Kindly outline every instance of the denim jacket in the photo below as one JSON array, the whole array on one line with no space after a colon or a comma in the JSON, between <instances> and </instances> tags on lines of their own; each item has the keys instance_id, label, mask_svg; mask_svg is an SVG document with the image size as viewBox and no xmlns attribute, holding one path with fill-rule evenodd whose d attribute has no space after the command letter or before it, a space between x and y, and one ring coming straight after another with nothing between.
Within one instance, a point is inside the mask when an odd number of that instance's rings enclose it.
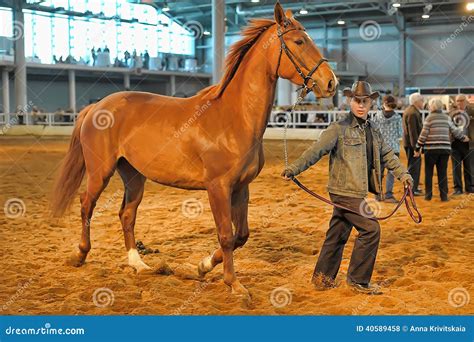
<instances>
[{"instance_id":1,"label":"denim jacket","mask_svg":"<svg viewBox=\"0 0 474 342\"><path fill-rule=\"evenodd\" d=\"M334 194L359 198L367 197L369 186L366 150L366 138L364 128L359 125L355 116L350 112L346 117L329 125L327 129L322 132L318 140L311 146L295 161L289 167L295 176L304 171L316 163L326 154L330 154L329 167L329 176L328 191ZM375 194L383 195L382 186L382 162L401 181L411 177L396 155L370 120L369 125L373 138L373 162L374 168L371 173L372 181L375 187Z\"/></svg>"}]
</instances>

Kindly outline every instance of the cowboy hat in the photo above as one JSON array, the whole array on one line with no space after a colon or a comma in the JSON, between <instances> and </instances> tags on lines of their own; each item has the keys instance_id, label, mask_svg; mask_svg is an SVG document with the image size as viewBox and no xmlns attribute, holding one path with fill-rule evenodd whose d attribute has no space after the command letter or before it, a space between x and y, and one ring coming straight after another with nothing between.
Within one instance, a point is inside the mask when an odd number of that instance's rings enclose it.
<instances>
[{"instance_id":1,"label":"cowboy hat","mask_svg":"<svg viewBox=\"0 0 474 342\"><path fill-rule=\"evenodd\" d=\"M377 92L372 92L372 90L371 86L368 82L362 81L356 81L358 82L354 82L351 89L347 88L343 90L343 95L348 97L352 97L363 98L370 97L371 99L375 99L379 97L379 93Z\"/></svg>"}]
</instances>

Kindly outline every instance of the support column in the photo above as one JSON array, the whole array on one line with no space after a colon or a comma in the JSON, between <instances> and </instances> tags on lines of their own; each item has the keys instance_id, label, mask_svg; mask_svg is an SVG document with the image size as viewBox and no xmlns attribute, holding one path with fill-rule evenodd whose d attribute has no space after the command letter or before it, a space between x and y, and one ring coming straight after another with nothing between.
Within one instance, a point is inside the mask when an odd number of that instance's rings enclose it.
<instances>
[{"instance_id":1,"label":"support column","mask_svg":"<svg viewBox=\"0 0 474 342\"><path fill-rule=\"evenodd\" d=\"M221 78L223 71L224 60L225 52L225 0L212 0L212 29L213 51L213 82L214 84L219 82Z\"/></svg>"},{"instance_id":2,"label":"support column","mask_svg":"<svg viewBox=\"0 0 474 342\"><path fill-rule=\"evenodd\" d=\"M10 104L9 83L9 74L7 69L2 69L2 96L3 108L3 112L7 114L10 113Z\"/></svg>"},{"instance_id":3,"label":"support column","mask_svg":"<svg viewBox=\"0 0 474 342\"><path fill-rule=\"evenodd\" d=\"M129 90L131 89L130 80L130 74L126 73L124 75L124 89L128 91Z\"/></svg>"},{"instance_id":4,"label":"support column","mask_svg":"<svg viewBox=\"0 0 474 342\"><path fill-rule=\"evenodd\" d=\"M347 27L343 27L342 29L341 27L341 60L343 69L342 70L346 71L349 69L348 64L348 31Z\"/></svg>"},{"instance_id":5,"label":"support column","mask_svg":"<svg viewBox=\"0 0 474 342\"><path fill-rule=\"evenodd\" d=\"M75 114L76 112L76 86L75 71L73 70L69 70L68 73L69 96L69 108L71 108Z\"/></svg>"},{"instance_id":6,"label":"support column","mask_svg":"<svg viewBox=\"0 0 474 342\"><path fill-rule=\"evenodd\" d=\"M24 22L24 16L22 10L22 1L14 1L13 18L13 23L15 26L12 30L15 36L13 37L14 41L14 64L15 62L14 76L15 98L16 112L27 112L28 110L27 106L26 67L25 49L24 30L20 30L14 29L18 27L22 28L25 27ZM23 121L26 124L28 124L28 120L26 116Z\"/></svg>"},{"instance_id":7,"label":"support column","mask_svg":"<svg viewBox=\"0 0 474 342\"><path fill-rule=\"evenodd\" d=\"M406 27L405 23L406 23L405 19L403 16L400 18L399 35L399 51L400 55L399 57L400 61L399 80L399 96L405 96L406 68Z\"/></svg>"}]
</instances>

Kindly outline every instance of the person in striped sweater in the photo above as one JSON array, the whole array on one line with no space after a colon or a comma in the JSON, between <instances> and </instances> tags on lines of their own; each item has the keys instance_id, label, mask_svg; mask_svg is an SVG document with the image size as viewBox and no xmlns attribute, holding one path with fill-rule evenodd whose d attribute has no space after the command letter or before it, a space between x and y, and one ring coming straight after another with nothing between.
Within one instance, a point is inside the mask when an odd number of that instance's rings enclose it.
<instances>
[{"instance_id":1,"label":"person in striped sweater","mask_svg":"<svg viewBox=\"0 0 474 342\"><path fill-rule=\"evenodd\" d=\"M419 137L416 145L416 149L414 153L415 157L419 157L422 147L425 154L425 200L431 200L432 196L432 184L433 172L435 165L438 175L438 183L440 195L442 201L448 201L448 192L447 169L448 162L451 151L450 132L452 133L453 137L465 142L469 141L468 137L462 133L462 130L457 128L448 114L442 112L443 104L441 100L437 98L432 98L429 102L429 107L430 113L426 118L423 125L422 131Z\"/></svg>"}]
</instances>

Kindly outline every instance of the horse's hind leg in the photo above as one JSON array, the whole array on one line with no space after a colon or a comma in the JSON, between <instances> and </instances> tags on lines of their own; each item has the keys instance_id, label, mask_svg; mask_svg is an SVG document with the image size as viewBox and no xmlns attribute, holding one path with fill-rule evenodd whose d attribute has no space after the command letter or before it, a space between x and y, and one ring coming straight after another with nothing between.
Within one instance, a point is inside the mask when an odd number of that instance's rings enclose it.
<instances>
[{"instance_id":1,"label":"horse's hind leg","mask_svg":"<svg viewBox=\"0 0 474 342\"><path fill-rule=\"evenodd\" d=\"M249 194L248 185L233 192L231 199L231 218L236 230L234 238L233 250L243 246L249 238L248 215L248 210ZM219 248L210 256L204 258L200 263L198 267L199 274L202 276L209 272L217 265L223 261L223 249Z\"/></svg>"},{"instance_id":2,"label":"horse's hind leg","mask_svg":"<svg viewBox=\"0 0 474 342\"><path fill-rule=\"evenodd\" d=\"M134 231L137 209L142 199L144 191L144 184L147 179L123 158L119 160L117 168L120 175L124 183L125 191L123 200L119 215L121 221L124 234L125 244L128 254L128 262L131 267L135 268L138 273L151 268L143 262L136 248Z\"/></svg>"},{"instance_id":3,"label":"horse's hind leg","mask_svg":"<svg viewBox=\"0 0 474 342\"><path fill-rule=\"evenodd\" d=\"M80 195L81 207L81 213L82 225L81 240L79 244L79 252L69 260L69 264L79 267L83 265L91 248L90 235L90 221L97 201L100 195L107 185L110 178L113 173L113 169L112 167L108 169L95 170L95 173L87 173L87 182L86 191Z\"/></svg>"}]
</instances>

